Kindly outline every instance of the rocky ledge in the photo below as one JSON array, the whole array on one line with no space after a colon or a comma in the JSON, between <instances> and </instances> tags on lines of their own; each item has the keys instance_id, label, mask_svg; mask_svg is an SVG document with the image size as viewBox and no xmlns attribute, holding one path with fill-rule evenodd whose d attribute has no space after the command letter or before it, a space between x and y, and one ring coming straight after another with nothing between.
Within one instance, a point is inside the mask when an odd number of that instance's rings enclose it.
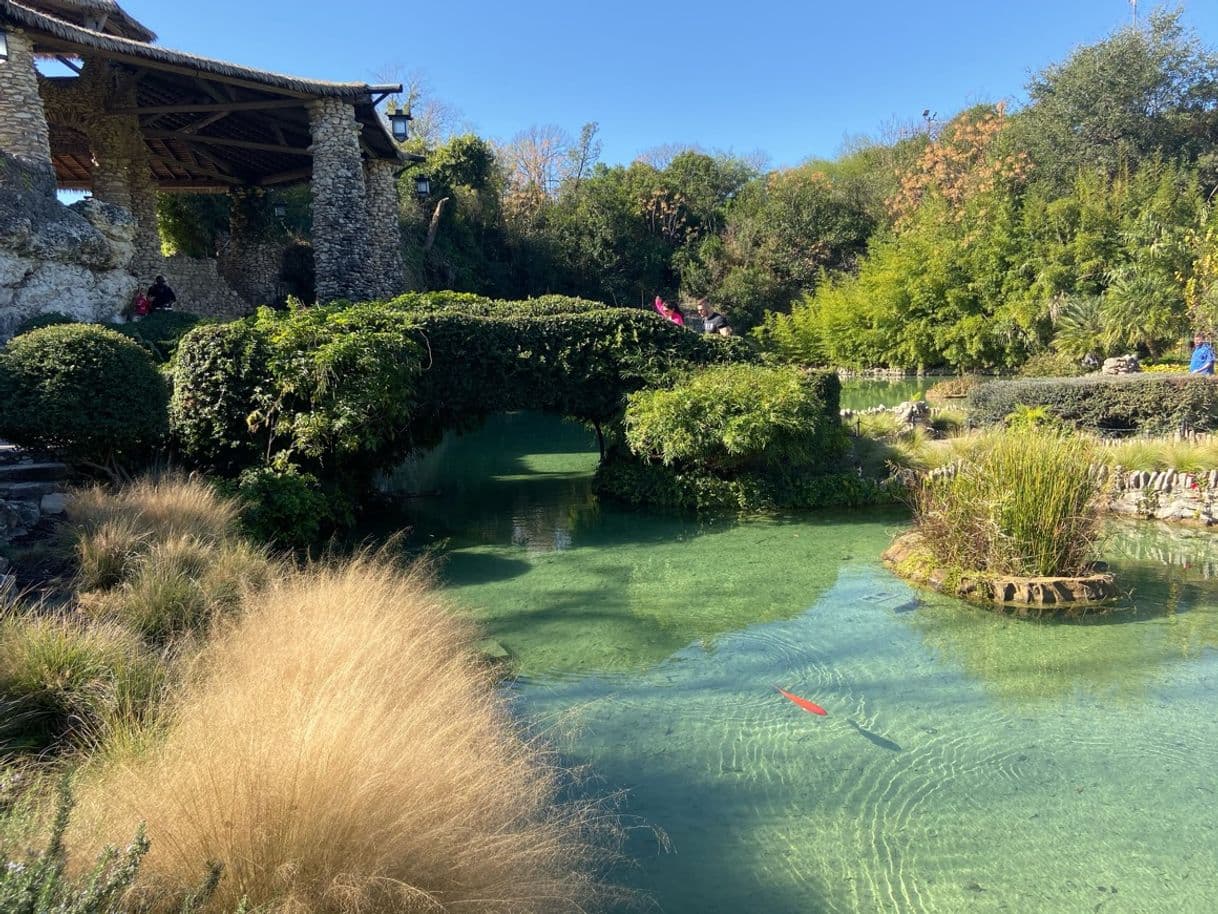
<instances>
[{"instance_id":1,"label":"rocky ledge","mask_svg":"<svg viewBox=\"0 0 1218 914\"><path fill-rule=\"evenodd\" d=\"M937 566L926 547L920 534L912 531L897 538L883 556L884 562L896 573L907 580L943 593L997 606L1020 615L1038 614L1045 611L1084 611L1103 606L1119 596L1114 577L1101 565L1094 566L1091 574L1075 577L1027 577L992 575L980 572L957 573Z\"/></svg>"}]
</instances>

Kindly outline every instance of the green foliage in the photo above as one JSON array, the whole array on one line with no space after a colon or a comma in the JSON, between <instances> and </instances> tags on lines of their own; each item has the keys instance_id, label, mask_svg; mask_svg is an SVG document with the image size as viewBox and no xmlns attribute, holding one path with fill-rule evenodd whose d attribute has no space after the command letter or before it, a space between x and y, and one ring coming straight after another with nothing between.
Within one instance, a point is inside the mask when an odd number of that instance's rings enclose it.
<instances>
[{"instance_id":1,"label":"green foliage","mask_svg":"<svg viewBox=\"0 0 1218 914\"><path fill-rule=\"evenodd\" d=\"M157 219L164 252L169 255L180 254L196 258L215 257L219 238L229 231L230 196L226 194L159 194L157 202Z\"/></svg>"},{"instance_id":2,"label":"green foliage","mask_svg":"<svg viewBox=\"0 0 1218 914\"><path fill-rule=\"evenodd\" d=\"M0 353L0 436L24 446L55 451L69 462L107 467L144 458L159 444L166 430L168 392L164 381L146 352L132 341L106 328L84 325L49 326L14 339Z\"/></svg>"},{"instance_id":3,"label":"green foliage","mask_svg":"<svg viewBox=\"0 0 1218 914\"><path fill-rule=\"evenodd\" d=\"M736 365L703 369L669 389L645 390L631 395L624 419L626 444L637 458L670 466L691 467L724 475L745 469L796 466L810 470L823 470L841 455L840 422L837 417L840 383L834 374L808 374L795 369Z\"/></svg>"},{"instance_id":4,"label":"green foliage","mask_svg":"<svg viewBox=\"0 0 1218 914\"><path fill-rule=\"evenodd\" d=\"M305 547L318 543L324 526L332 524L335 518L334 507L316 476L303 472L288 463L284 466L251 468L242 472L238 480L237 492L242 504L242 524L245 531L256 540L292 547Z\"/></svg>"},{"instance_id":5,"label":"green foliage","mask_svg":"<svg viewBox=\"0 0 1218 914\"><path fill-rule=\"evenodd\" d=\"M136 909L130 906L129 894L136 882L142 862L151 845L141 826L125 848L107 847L88 870L78 872L68 863L65 838L73 804L66 780L59 789L52 816L41 851L4 841L6 833L25 831L24 822L11 829L12 820L19 817L37 817L28 811L29 800L23 796L6 796L0 783L0 910L8 914L133 914ZM221 878L222 868L218 863L207 866L207 875L196 889L186 896L177 910L181 914L198 914L210 901Z\"/></svg>"},{"instance_id":6,"label":"green foliage","mask_svg":"<svg viewBox=\"0 0 1218 914\"><path fill-rule=\"evenodd\" d=\"M838 415L840 383L833 373L812 374L789 368L731 365L704 369L663 388L645 390L631 395L624 419L624 440L612 447L597 476L597 488L604 495L626 503L684 510L763 510L871 503L888 497L877 485L855 476L832 475L840 467L846 443Z\"/></svg>"},{"instance_id":7,"label":"green foliage","mask_svg":"<svg viewBox=\"0 0 1218 914\"><path fill-rule=\"evenodd\" d=\"M1098 167L1112 174L1127 161L1159 154L1192 159L1211 150L1215 116L1213 99L1218 87L1218 58L1181 26L1181 11L1153 11L1145 27L1124 27L1102 42L1076 50L1066 61L1051 66L1031 80L1028 106L1021 116L1020 136L1029 146L1040 171L1061 187L1081 168Z\"/></svg>"},{"instance_id":8,"label":"green foliage","mask_svg":"<svg viewBox=\"0 0 1218 914\"><path fill-rule=\"evenodd\" d=\"M1218 430L1218 387L1210 379L1168 375L1097 376L1077 378L998 381L980 385L969 394L969 406L973 419L985 425L1002 421L1020 405L1045 408L1069 426L1109 434L1172 434L1185 427L1197 431Z\"/></svg>"},{"instance_id":9,"label":"green foliage","mask_svg":"<svg viewBox=\"0 0 1218 914\"><path fill-rule=\"evenodd\" d=\"M780 510L809 510L839 507L859 507L893 502L892 489L854 474L830 474L811 476L786 473L742 473L730 479L697 470L682 471L659 464L616 458L607 461L598 469L595 485L600 496L634 506L682 512L762 512Z\"/></svg>"},{"instance_id":10,"label":"green foliage","mask_svg":"<svg viewBox=\"0 0 1218 914\"><path fill-rule=\"evenodd\" d=\"M345 500L364 494L376 472L394 467L412 449L437 443L445 430L463 427L493 413L525 408L563 414L608 427L620 418L628 394L697 366L755 358L747 341L704 336L679 330L650 311L608 308L595 302L552 296L521 302L498 302L458 293L416 293L385 303L328 306L286 313L263 311L253 318L227 325L200 327L185 338L176 363L172 419L174 437L185 458L233 478L250 469L270 467L276 471L243 477L242 486L257 507L253 515L261 535L296 544L313 538L306 521L314 478L328 502L328 511L313 517L342 523ZM286 478L276 478L284 466L295 466Z\"/></svg>"},{"instance_id":11,"label":"green foliage","mask_svg":"<svg viewBox=\"0 0 1218 914\"><path fill-rule=\"evenodd\" d=\"M157 311L131 323L108 325L114 330L134 340L146 349L157 363L163 364L172 361L183 336L202 322L199 317L184 312L170 311Z\"/></svg>"},{"instance_id":12,"label":"green foliage","mask_svg":"<svg viewBox=\"0 0 1218 914\"><path fill-rule=\"evenodd\" d=\"M940 565L955 570L1025 576L1070 576L1084 573L1098 534L1098 518L1093 506L1100 493L1100 485L1091 470L1094 453L1089 441L1023 428L1019 434L998 434L981 443L953 475L924 479L914 493L915 520L927 546Z\"/></svg>"},{"instance_id":13,"label":"green foliage","mask_svg":"<svg viewBox=\"0 0 1218 914\"><path fill-rule=\"evenodd\" d=\"M1024 404L1017 404L1014 410L1005 417L1004 422L1007 429L1013 432L1032 431L1050 429L1061 429L1061 424L1046 406L1028 406Z\"/></svg>"},{"instance_id":14,"label":"green foliage","mask_svg":"<svg viewBox=\"0 0 1218 914\"><path fill-rule=\"evenodd\" d=\"M28 317L18 324L14 331L13 336L19 336L44 327L68 324L80 323L79 320L61 312L48 312Z\"/></svg>"}]
</instances>

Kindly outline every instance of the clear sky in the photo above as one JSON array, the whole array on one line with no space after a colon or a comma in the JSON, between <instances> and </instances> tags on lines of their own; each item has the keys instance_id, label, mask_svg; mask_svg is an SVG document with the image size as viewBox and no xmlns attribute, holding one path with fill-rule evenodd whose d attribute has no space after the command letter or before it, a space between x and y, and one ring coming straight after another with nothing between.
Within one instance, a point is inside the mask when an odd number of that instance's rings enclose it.
<instances>
[{"instance_id":1,"label":"clear sky","mask_svg":"<svg viewBox=\"0 0 1218 914\"><path fill-rule=\"evenodd\" d=\"M574 134L588 120L600 123L604 161L624 163L650 147L677 142L745 154L763 150L777 166L835 154L849 135L876 134L886 122L915 120L927 107L945 117L971 102L1004 99L1020 101L1028 74L1064 57L1073 47L1099 39L1131 18L1128 0L773 0L727 3L717 0L614 0L604 4L549 0L451 0L430 4L367 0L316 2L308 0L120 0L129 12L158 32L165 46L280 72L345 81L373 81L388 70L422 73L435 96L456 108L470 129L503 141L527 126L557 124ZM1218 0L1184 0L1185 19L1210 47L1218 47Z\"/></svg>"}]
</instances>

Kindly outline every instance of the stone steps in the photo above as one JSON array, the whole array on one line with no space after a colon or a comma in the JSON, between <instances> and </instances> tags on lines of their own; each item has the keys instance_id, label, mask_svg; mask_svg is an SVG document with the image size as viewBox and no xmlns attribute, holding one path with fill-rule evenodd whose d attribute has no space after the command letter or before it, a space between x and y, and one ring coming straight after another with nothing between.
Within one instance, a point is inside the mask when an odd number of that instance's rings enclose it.
<instances>
[{"instance_id":1,"label":"stone steps","mask_svg":"<svg viewBox=\"0 0 1218 914\"><path fill-rule=\"evenodd\" d=\"M15 501L40 501L43 496L58 492L61 488L57 481L0 481L0 500Z\"/></svg>"},{"instance_id":2,"label":"stone steps","mask_svg":"<svg viewBox=\"0 0 1218 914\"><path fill-rule=\"evenodd\" d=\"M0 464L0 486L11 483L42 482L58 483L66 480L68 476L68 469L64 464L55 462L20 462L22 463Z\"/></svg>"}]
</instances>

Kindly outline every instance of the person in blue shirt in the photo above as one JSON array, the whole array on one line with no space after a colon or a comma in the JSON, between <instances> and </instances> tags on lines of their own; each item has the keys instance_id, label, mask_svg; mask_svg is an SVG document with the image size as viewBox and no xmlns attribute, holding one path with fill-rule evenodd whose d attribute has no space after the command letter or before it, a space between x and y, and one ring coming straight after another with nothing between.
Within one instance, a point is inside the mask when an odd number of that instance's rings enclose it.
<instances>
[{"instance_id":1,"label":"person in blue shirt","mask_svg":"<svg viewBox=\"0 0 1218 914\"><path fill-rule=\"evenodd\" d=\"M1213 375L1215 364L1215 352L1211 343L1205 340L1203 334L1197 334L1194 338L1194 347L1189 369L1190 374Z\"/></svg>"}]
</instances>

